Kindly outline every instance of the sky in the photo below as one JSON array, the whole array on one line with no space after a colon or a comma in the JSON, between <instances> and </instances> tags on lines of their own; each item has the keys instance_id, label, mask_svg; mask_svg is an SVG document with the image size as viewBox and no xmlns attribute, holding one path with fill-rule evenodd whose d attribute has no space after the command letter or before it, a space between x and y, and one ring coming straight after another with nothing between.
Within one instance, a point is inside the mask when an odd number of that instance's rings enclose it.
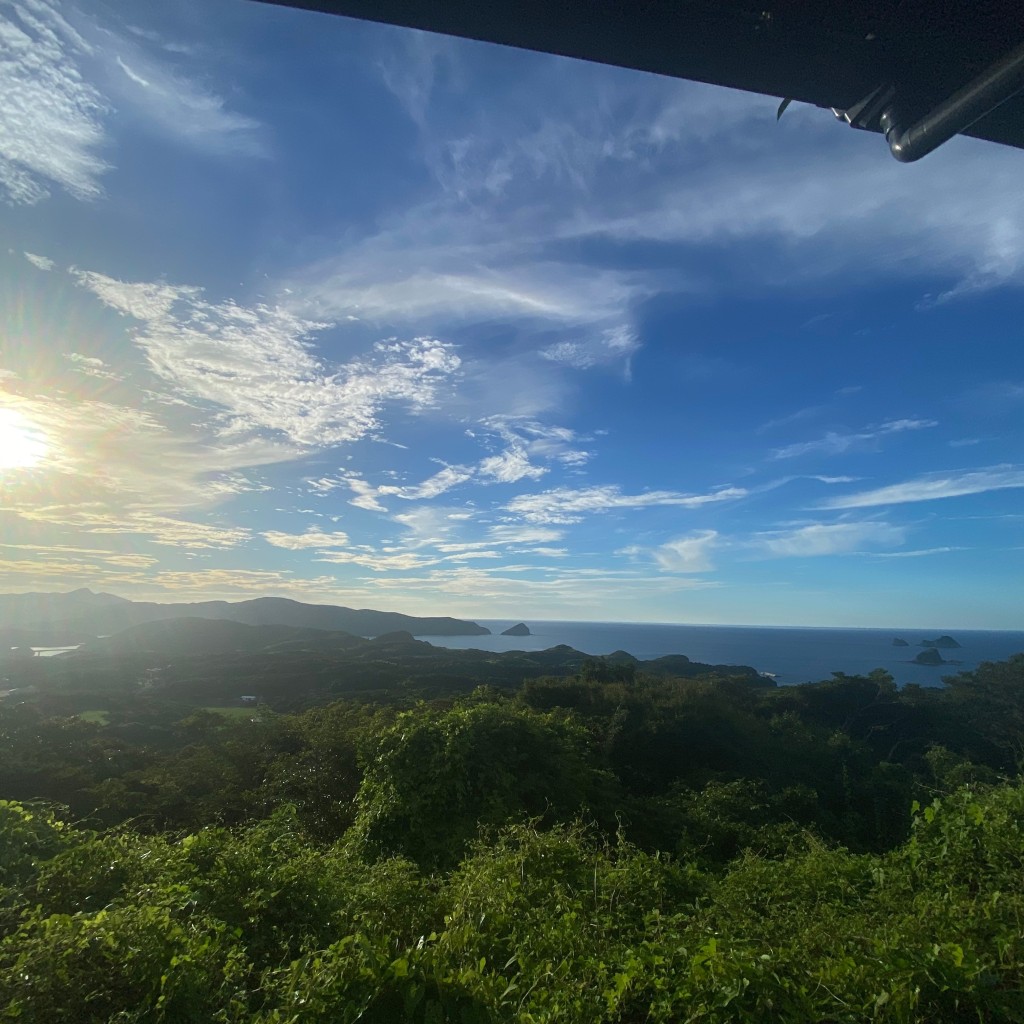
<instances>
[{"instance_id":1,"label":"sky","mask_svg":"<svg viewBox=\"0 0 1024 1024\"><path fill-rule=\"evenodd\" d=\"M829 112L794 103L776 123L778 100L608 67L250 2L0 0L0 591L93 589L146 600L244 599L265 596L469 618L1024 629L1024 152L959 137L914 166L898 165L878 136L841 126Z\"/></svg>"}]
</instances>

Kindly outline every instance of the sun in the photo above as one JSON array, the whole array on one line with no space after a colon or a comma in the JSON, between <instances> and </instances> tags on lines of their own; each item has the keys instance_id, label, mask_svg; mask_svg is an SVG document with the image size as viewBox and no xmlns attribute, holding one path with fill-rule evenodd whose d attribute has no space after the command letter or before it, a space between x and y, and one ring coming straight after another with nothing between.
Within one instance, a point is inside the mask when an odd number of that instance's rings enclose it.
<instances>
[{"instance_id":1,"label":"sun","mask_svg":"<svg viewBox=\"0 0 1024 1024\"><path fill-rule=\"evenodd\" d=\"M13 469L34 467L46 458L49 448L45 434L30 420L17 410L6 408L0 408L0 471Z\"/></svg>"}]
</instances>

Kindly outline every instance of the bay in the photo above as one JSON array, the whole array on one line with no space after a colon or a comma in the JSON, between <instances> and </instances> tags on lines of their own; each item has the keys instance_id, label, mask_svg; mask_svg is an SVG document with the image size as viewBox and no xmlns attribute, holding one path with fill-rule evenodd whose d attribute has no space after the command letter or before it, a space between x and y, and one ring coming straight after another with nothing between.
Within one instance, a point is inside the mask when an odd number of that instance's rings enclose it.
<instances>
[{"instance_id":1,"label":"bay","mask_svg":"<svg viewBox=\"0 0 1024 1024\"><path fill-rule=\"evenodd\" d=\"M548 621L527 621L532 635L524 637L501 637L501 631L515 624L512 620L476 620L494 635L479 637L420 637L435 646L492 651L538 651L562 644L596 656L623 650L644 661L670 654L684 654L694 661L716 664L748 665L774 676L779 684L785 685L829 679L834 671L856 676L880 667L891 673L899 685L914 683L927 686L941 686L943 676L974 668L982 662L1004 660L1016 653L1024 653L1024 631L986 631L945 628L930 630L904 629L773 627ZM960 663L930 667L911 664L914 656L921 651L920 641L948 634L961 644L960 649L940 650L943 659ZM906 640L910 647L893 647L894 636Z\"/></svg>"}]
</instances>

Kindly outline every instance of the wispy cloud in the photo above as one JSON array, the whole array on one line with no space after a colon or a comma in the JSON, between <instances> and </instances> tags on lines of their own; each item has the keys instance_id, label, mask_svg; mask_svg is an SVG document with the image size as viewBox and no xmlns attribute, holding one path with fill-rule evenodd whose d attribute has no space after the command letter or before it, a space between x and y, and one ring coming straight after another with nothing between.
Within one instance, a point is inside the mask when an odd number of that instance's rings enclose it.
<instances>
[{"instance_id":1,"label":"wispy cloud","mask_svg":"<svg viewBox=\"0 0 1024 1024\"><path fill-rule=\"evenodd\" d=\"M632 603L668 598L676 594L718 588L720 583L694 576L600 569L569 569L563 566L508 565L491 567L476 566L434 568L419 575L373 577L372 586L380 592L401 594L408 601L436 601L436 593L444 593L454 613L471 615L485 603L499 616L522 616L522 608L530 608L537 617L555 617L566 608L572 608L576 614L597 619L607 612L606 593L613 589L627 608Z\"/></svg>"},{"instance_id":2,"label":"wispy cloud","mask_svg":"<svg viewBox=\"0 0 1024 1024\"><path fill-rule=\"evenodd\" d=\"M136 511L104 512L91 511L87 508L70 505L40 505L28 506L19 504L14 506L4 506L3 511L12 511L24 519L35 523L50 523L72 528L87 534L137 535L149 538L154 544L183 549L224 549L238 547L250 538L250 530L239 527L226 527L213 524Z\"/></svg>"},{"instance_id":3,"label":"wispy cloud","mask_svg":"<svg viewBox=\"0 0 1024 1024\"><path fill-rule=\"evenodd\" d=\"M139 569L145 569L158 563L158 559L152 556L136 552L125 552L99 548L85 548L68 545L39 543L31 544L23 544L1 543L0 548L31 551L36 558L67 558L81 562L99 562L120 567Z\"/></svg>"},{"instance_id":4,"label":"wispy cloud","mask_svg":"<svg viewBox=\"0 0 1024 1024\"><path fill-rule=\"evenodd\" d=\"M54 261L47 257L28 252L26 252L22 255L34 266L43 271L49 271L53 269L55 265Z\"/></svg>"},{"instance_id":5,"label":"wispy cloud","mask_svg":"<svg viewBox=\"0 0 1024 1024\"><path fill-rule=\"evenodd\" d=\"M769 420L761 424L756 428L755 433L760 434L766 433L781 427L815 418L827 411L828 406L819 404L804 407L792 413Z\"/></svg>"},{"instance_id":6,"label":"wispy cloud","mask_svg":"<svg viewBox=\"0 0 1024 1024\"><path fill-rule=\"evenodd\" d=\"M591 457L593 453L580 446L588 443L592 438L582 437L575 431L564 426L543 423L531 418L502 416L488 416L480 425L487 431L493 432L507 446L504 454L522 454L527 460L532 458L572 468L582 467ZM540 477L540 472L524 472L521 476ZM526 466L522 461L519 466Z\"/></svg>"},{"instance_id":7,"label":"wispy cloud","mask_svg":"<svg viewBox=\"0 0 1024 1024\"><path fill-rule=\"evenodd\" d=\"M630 193L608 199L603 207L578 215L578 232L594 237L685 245L757 240L770 243L779 258L758 263L733 277L733 287L768 284L783 287L834 276L854 261L879 273L919 276L928 273L954 276L959 282L937 296L942 301L1008 283L1021 284L1024 267L1024 236L1018 227L1024 200L1010 182L1018 172L1013 152L959 138L935 161L907 170L877 159L877 151L837 134L816 109L794 108L788 124L766 117L742 135L744 145L758 154L758 175L750 175L743 159L710 159L697 166L687 165L685 152L664 151L658 167L663 173L676 163L689 173L669 174L637 204ZM856 216L837 209L833 198L839 193L859 197ZM929 207L930 197L948 192L951 200L937 219ZM732 126L724 122L718 137L724 148L739 144L727 135ZM951 165L966 188L949 190ZM1004 197L1013 192L1008 208Z\"/></svg>"},{"instance_id":8,"label":"wispy cloud","mask_svg":"<svg viewBox=\"0 0 1024 1024\"><path fill-rule=\"evenodd\" d=\"M103 119L108 110L102 94L81 74L80 62L92 49L49 0L34 0L30 3L7 5L0 15L0 162L0 191L12 203L33 204L47 197L54 185L80 199L96 199L102 192L100 180L109 166L101 154L105 139Z\"/></svg>"},{"instance_id":9,"label":"wispy cloud","mask_svg":"<svg viewBox=\"0 0 1024 1024\"><path fill-rule=\"evenodd\" d=\"M538 479L547 472L547 468L532 465L525 450L520 448L511 448L498 455L489 457L481 461L478 471L485 477L489 477L500 483L512 483L525 478Z\"/></svg>"},{"instance_id":10,"label":"wispy cloud","mask_svg":"<svg viewBox=\"0 0 1024 1024\"><path fill-rule=\"evenodd\" d=\"M858 552L867 547L894 547L904 542L907 530L903 527L876 521L824 524L812 524L787 530L768 532L757 535L752 541L753 546L768 555L779 557L813 557Z\"/></svg>"},{"instance_id":11,"label":"wispy cloud","mask_svg":"<svg viewBox=\"0 0 1024 1024\"><path fill-rule=\"evenodd\" d=\"M619 326L603 330L582 340L563 340L539 351L543 358L578 369L585 369L608 364L619 364L626 360L641 347L640 339L635 331L625 326Z\"/></svg>"},{"instance_id":12,"label":"wispy cloud","mask_svg":"<svg viewBox=\"0 0 1024 1024\"><path fill-rule=\"evenodd\" d=\"M407 486L384 485L377 488L376 493L381 496L390 495L406 500L422 500L434 498L448 491L453 487L465 482L473 476L473 469L462 466L446 466L436 474L417 485Z\"/></svg>"},{"instance_id":13,"label":"wispy cloud","mask_svg":"<svg viewBox=\"0 0 1024 1024\"><path fill-rule=\"evenodd\" d=\"M795 443L774 450L771 457L776 460L798 457L810 454L839 455L854 449L874 445L882 438L890 435L930 428L937 426L937 421L928 419L913 419L905 418L885 422L856 433L845 433L829 432L822 437L811 441Z\"/></svg>"},{"instance_id":14,"label":"wispy cloud","mask_svg":"<svg viewBox=\"0 0 1024 1024\"><path fill-rule=\"evenodd\" d=\"M336 531L329 533L316 529L311 529L301 534L293 534L277 531L267 531L262 534L263 538L271 545L288 550L323 549L348 546L350 542L349 535L342 531Z\"/></svg>"},{"instance_id":15,"label":"wispy cloud","mask_svg":"<svg viewBox=\"0 0 1024 1024\"><path fill-rule=\"evenodd\" d=\"M1011 466L996 466L977 470L930 474L900 483L830 499L820 507L830 509L844 509L861 508L935 500L1000 490L1024 487L1024 470Z\"/></svg>"},{"instance_id":16,"label":"wispy cloud","mask_svg":"<svg viewBox=\"0 0 1024 1024\"><path fill-rule=\"evenodd\" d=\"M205 85L198 76L179 69L172 64L165 48L148 46L129 35L120 34L105 28L96 34L97 46L109 60L103 80L106 93L118 108L132 110L140 125L159 135L213 154L237 154L250 157L265 155L267 149L263 127L257 120L231 109L226 99Z\"/></svg>"},{"instance_id":17,"label":"wispy cloud","mask_svg":"<svg viewBox=\"0 0 1024 1024\"><path fill-rule=\"evenodd\" d=\"M447 466L437 473L418 484L401 486L388 484L374 486L355 473L344 474L341 480L354 495L348 502L354 506L372 511L387 512L387 507L381 499L387 497L396 497L405 501L419 501L432 499L473 478L475 471L473 467ZM314 489L322 493L334 487L334 481L314 481Z\"/></svg>"},{"instance_id":18,"label":"wispy cloud","mask_svg":"<svg viewBox=\"0 0 1024 1024\"><path fill-rule=\"evenodd\" d=\"M705 494L692 495L671 491L651 491L638 494L623 494L618 486L607 485L580 489L561 488L515 498L504 506L507 511L529 522L560 524L569 524L581 521L586 515L604 512L615 509L636 509L654 506L674 506L686 508L697 508L708 504L739 499L747 495L748 491L737 487L727 487Z\"/></svg>"},{"instance_id":19,"label":"wispy cloud","mask_svg":"<svg viewBox=\"0 0 1024 1024\"><path fill-rule=\"evenodd\" d=\"M330 368L311 352L311 339L330 325L302 319L279 307L260 304L245 307L230 300L215 303L204 299L198 287L143 283L125 283L95 272L77 271L76 278L106 304L143 324L133 335L134 343L145 353L151 370L185 397L209 402L223 413L223 433L234 436L270 431L306 448L328 447L356 440L379 430L382 407L395 401L420 410L435 404L438 387L458 370L460 361L452 346L428 337L376 343L369 355Z\"/></svg>"},{"instance_id":20,"label":"wispy cloud","mask_svg":"<svg viewBox=\"0 0 1024 1024\"><path fill-rule=\"evenodd\" d=\"M475 465L450 465L417 484L371 484L356 473L343 474L339 479L326 478L310 482L310 490L324 494L345 483L354 495L349 503L373 511L387 511L383 498L394 497L408 501L430 500L470 481L481 485L514 483L524 479L538 479L549 472L549 466L532 463L531 457L568 467L579 467L587 461L590 453L573 446L578 436L570 429L521 418L494 416L483 420L476 428L467 430L465 434L493 450L495 442L505 446L495 454L484 457Z\"/></svg>"},{"instance_id":21,"label":"wispy cloud","mask_svg":"<svg viewBox=\"0 0 1024 1024\"><path fill-rule=\"evenodd\" d=\"M455 211L432 207L408 212L402 221L306 269L287 283L290 304L304 316L334 320L350 317L399 328L414 324L433 329L479 321L527 321L544 330L574 330L578 352L588 351L586 366L629 353L608 343L625 329L631 303L651 291L638 276L624 271L596 269L585 264L545 261L538 253L536 239L510 237L500 224L490 225ZM579 338L581 329L593 332L593 340Z\"/></svg>"},{"instance_id":22,"label":"wispy cloud","mask_svg":"<svg viewBox=\"0 0 1024 1024\"><path fill-rule=\"evenodd\" d=\"M94 14L46 0L21 0L6 3L0 17L0 120L0 195L17 204L37 204L57 186L78 199L93 200L102 194L102 178L110 168L110 155L119 130L129 123L208 152L258 155L266 150L259 122L230 109L225 98L202 82L208 71L174 66L192 56L183 49L155 46L136 33L123 33Z\"/></svg>"},{"instance_id":23,"label":"wispy cloud","mask_svg":"<svg viewBox=\"0 0 1024 1024\"><path fill-rule=\"evenodd\" d=\"M874 557L887 558L923 557L957 551L969 550L965 547L961 546L942 546L932 548L911 550L890 552L873 552Z\"/></svg>"},{"instance_id":24,"label":"wispy cloud","mask_svg":"<svg viewBox=\"0 0 1024 1024\"><path fill-rule=\"evenodd\" d=\"M351 550L353 551L321 551L316 560L323 563L358 565L380 573L391 572L400 572L429 567L438 564L443 560L435 557L429 557L410 551L404 551L392 554L375 551Z\"/></svg>"},{"instance_id":25,"label":"wispy cloud","mask_svg":"<svg viewBox=\"0 0 1024 1024\"><path fill-rule=\"evenodd\" d=\"M365 596L365 588L350 584L342 584L333 576L325 575L308 578L296 577L293 573L267 570L207 569L191 571L166 570L146 576L123 576L118 586L141 591L140 596L166 596L167 591L173 592L176 599L187 597L206 599L217 597L230 598L256 593L262 596L276 595L301 599L344 601Z\"/></svg>"},{"instance_id":26,"label":"wispy cloud","mask_svg":"<svg viewBox=\"0 0 1024 1024\"><path fill-rule=\"evenodd\" d=\"M638 546L630 546L617 553L635 556L646 556L652 558L662 571L673 573L701 573L714 569L713 552L721 542L718 532L714 530L705 530L673 539L657 547L649 549Z\"/></svg>"},{"instance_id":27,"label":"wispy cloud","mask_svg":"<svg viewBox=\"0 0 1024 1024\"><path fill-rule=\"evenodd\" d=\"M99 379L110 381L123 381L126 376L113 370L99 357L85 355L81 353L73 352L67 354L67 358L73 365L77 372Z\"/></svg>"}]
</instances>

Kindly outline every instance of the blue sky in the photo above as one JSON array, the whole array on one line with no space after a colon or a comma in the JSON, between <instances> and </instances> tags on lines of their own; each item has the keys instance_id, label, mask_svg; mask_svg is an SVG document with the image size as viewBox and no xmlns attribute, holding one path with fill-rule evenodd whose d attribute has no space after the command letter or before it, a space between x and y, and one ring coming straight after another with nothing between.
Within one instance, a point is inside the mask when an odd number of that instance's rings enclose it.
<instances>
[{"instance_id":1,"label":"blue sky","mask_svg":"<svg viewBox=\"0 0 1024 1024\"><path fill-rule=\"evenodd\" d=\"M0 2L0 306L5 326L0 363L0 570L4 591L90 587L142 599L185 600L276 595L359 606L482 617L786 624L1024 628L1024 346L1024 152L959 138L915 166L897 165L877 136L844 129L827 112L794 104L777 124L774 100L601 66L254 4Z\"/></svg>"}]
</instances>

